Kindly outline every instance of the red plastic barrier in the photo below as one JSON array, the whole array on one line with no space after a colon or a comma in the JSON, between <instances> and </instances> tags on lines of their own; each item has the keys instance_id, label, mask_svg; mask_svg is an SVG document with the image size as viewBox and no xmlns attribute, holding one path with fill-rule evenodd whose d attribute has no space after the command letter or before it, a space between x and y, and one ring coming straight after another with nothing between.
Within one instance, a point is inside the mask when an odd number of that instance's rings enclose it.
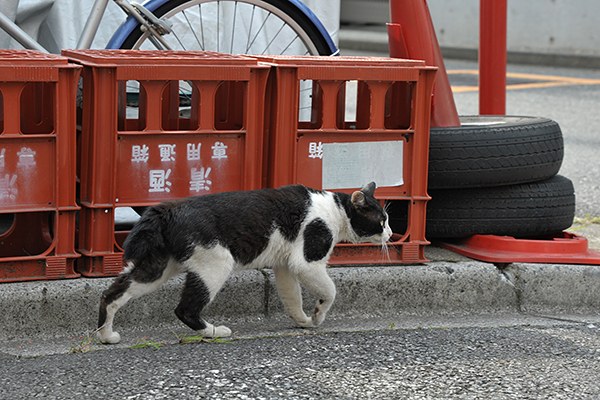
<instances>
[{"instance_id":1,"label":"red plastic barrier","mask_svg":"<svg viewBox=\"0 0 600 400\"><path fill-rule=\"evenodd\" d=\"M71 278L79 276L74 270L75 259L79 257L75 250L76 186L75 97L80 67L69 63L66 58L32 51L0 50L0 282L66 278Z\"/></svg>"},{"instance_id":2,"label":"red plastic barrier","mask_svg":"<svg viewBox=\"0 0 600 400\"><path fill-rule=\"evenodd\" d=\"M439 243L441 246L457 253L477 260L499 264L505 264L517 262L600 265L600 252L589 249L587 239L571 233L565 232L554 237L531 239L518 239L508 236L484 235L474 235L465 239Z\"/></svg>"},{"instance_id":3,"label":"red plastic barrier","mask_svg":"<svg viewBox=\"0 0 600 400\"><path fill-rule=\"evenodd\" d=\"M235 190L248 190L262 187L264 108L266 83L269 67L260 65L255 59L215 53L195 52L88 50L84 51L63 51L64 55L83 65L84 96L81 147L81 217L78 249L84 256L78 268L84 276L105 276L118 274L122 268L122 241L127 233L115 232L114 213L116 206L146 206L162 201L195 195ZM137 115L128 115L131 110L126 85L140 85ZM189 91L182 97L179 93L179 82L187 82ZM180 115L180 105L189 103L189 115Z\"/></svg>"},{"instance_id":4,"label":"red plastic barrier","mask_svg":"<svg viewBox=\"0 0 600 400\"><path fill-rule=\"evenodd\" d=\"M422 61L376 58L345 57L275 57L268 59L275 67L271 104L268 178L269 186L276 187L287 184L300 183L308 186L350 193L368 182L368 178L358 183L352 171L359 172L363 168L379 167L381 171L377 174L384 180L378 182L377 197L382 200L388 199L405 200L409 205L409 225L406 231L397 233L393 238L388 258L384 257L379 246L368 244L341 244L335 248L330 264L402 263L425 262L424 246L429 243L425 238L425 217L426 203L429 199L427 192L427 174L431 94L436 69L425 66ZM356 115L349 119L345 113L346 101L356 99ZM356 83L356 96L350 97L350 81ZM304 95L308 90L311 94L309 104L303 104L308 96Z\"/></svg>"}]
</instances>

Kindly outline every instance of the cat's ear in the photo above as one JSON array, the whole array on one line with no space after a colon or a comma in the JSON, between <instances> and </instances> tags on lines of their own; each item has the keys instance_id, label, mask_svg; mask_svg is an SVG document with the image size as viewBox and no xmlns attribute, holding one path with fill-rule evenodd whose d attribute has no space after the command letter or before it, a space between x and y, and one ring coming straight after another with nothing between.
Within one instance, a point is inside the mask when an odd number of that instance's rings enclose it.
<instances>
[{"instance_id":1,"label":"cat's ear","mask_svg":"<svg viewBox=\"0 0 600 400\"><path fill-rule=\"evenodd\" d=\"M361 191L356 191L352 193L351 198L351 202L353 206L358 208L367 206L366 205L366 200L365 195L366 194Z\"/></svg>"},{"instance_id":2,"label":"cat's ear","mask_svg":"<svg viewBox=\"0 0 600 400\"><path fill-rule=\"evenodd\" d=\"M375 182L370 182L361 189L361 192L371 197L374 197L374 193L376 188L376 186Z\"/></svg>"}]
</instances>

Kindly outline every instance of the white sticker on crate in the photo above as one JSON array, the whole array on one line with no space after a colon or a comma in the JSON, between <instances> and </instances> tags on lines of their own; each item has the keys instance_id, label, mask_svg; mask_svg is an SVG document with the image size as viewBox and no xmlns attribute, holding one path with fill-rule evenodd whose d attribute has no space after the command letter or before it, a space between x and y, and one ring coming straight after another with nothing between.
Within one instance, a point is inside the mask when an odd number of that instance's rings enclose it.
<instances>
[{"instance_id":1,"label":"white sticker on crate","mask_svg":"<svg viewBox=\"0 0 600 400\"><path fill-rule=\"evenodd\" d=\"M323 143L322 184L324 189L358 188L373 180L379 186L399 186L403 184L403 141L379 141L377 142L330 143Z\"/></svg>"}]
</instances>

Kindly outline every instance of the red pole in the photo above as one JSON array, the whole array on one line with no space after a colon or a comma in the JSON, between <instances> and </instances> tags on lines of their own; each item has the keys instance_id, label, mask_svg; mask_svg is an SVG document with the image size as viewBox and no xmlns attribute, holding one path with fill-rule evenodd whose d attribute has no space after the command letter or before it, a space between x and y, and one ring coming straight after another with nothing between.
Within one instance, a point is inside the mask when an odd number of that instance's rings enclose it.
<instances>
[{"instance_id":1,"label":"red pole","mask_svg":"<svg viewBox=\"0 0 600 400\"><path fill-rule=\"evenodd\" d=\"M480 36L479 59L479 113L483 115L487 114L502 115L506 114L506 64L507 60L506 49L507 25L507 0L480 0Z\"/></svg>"},{"instance_id":2,"label":"red pole","mask_svg":"<svg viewBox=\"0 0 600 400\"><path fill-rule=\"evenodd\" d=\"M425 0L389 0L391 22L388 26L388 34L391 57L425 60L426 65L439 67L436 75L433 95L431 115L431 127L439 127L460 126L460 122L439 46L429 11Z\"/></svg>"}]
</instances>

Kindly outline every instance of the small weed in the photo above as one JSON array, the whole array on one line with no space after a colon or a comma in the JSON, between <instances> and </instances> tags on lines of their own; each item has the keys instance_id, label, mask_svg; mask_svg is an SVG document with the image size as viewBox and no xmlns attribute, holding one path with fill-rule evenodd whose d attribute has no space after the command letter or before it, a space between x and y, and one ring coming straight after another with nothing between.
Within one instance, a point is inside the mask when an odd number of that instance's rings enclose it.
<instances>
[{"instance_id":1,"label":"small weed","mask_svg":"<svg viewBox=\"0 0 600 400\"><path fill-rule=\"evenodd\" d=\"M393 322L389 324L388 327L389 330L392 330L396 328L396 324Z\"/></svg>"},{"instance_id":2,"label":"small weed","mask_svg":"<svg viewBox=\"0 0 600 400\"><path fill-rule=\"evenodd\" d=\"M178 337L179 341L180 344L184 344L197 343L204 341L204 338L201 336L196 335L192 335L190 336L184 336Z\"/></svg>"},{"instance_id":3,"label":"small weed","mask_svg":"<svg viewBox=\"0 0 600 400\"><path fill-rule=\"evenodd\" d=\"M204 341L207 343L220 344L229 344L233 343L233 340L229 339L221 338L208 338Z\"/></svg>"},{"instance_id":4,"label":"small weed","mask_svg":"<svg viewBox=\"0 0 600 400\"><path fill-rule=\"evenodd\" d=\"M149 340L143 340L145 341L141 341L138 343L129 347L131 349L143 349L150 348L155 350L159 350L163 345L162 343Z\"/></svg>"},{"instance_id":5,"label":"small weed","mask_svg":"<svg viewBox=\"0 0 600 400\"><path fill-rule=\"evenodd\" d=\"M92 347L95 343L95 335L99 329L95 329L94 331L83 336L83 337L79 343L70 348L70 353L86 353L91 351Z\"/></svg>"},{"instance_id":6,"label":"small weed","mask_svg":"<svg viewBox=\"0 0 600 400\"><path fill-rule=\"evenodd\" d=\"M186 336L178 337L180 345L181 344L203 343L220 344L228 344L232 343L232 340L221 338L205 338L199 335L192 335L190 336Z\"/></svg>"},{"instance_id":7,"label":"small weed","mask_svg":"<svg viewBox=\"0 0 600 400\"><path fill-rule=\"evenodd\" d=\"M585 226L593 224L600 224L600 216L592 216L588 214L584 215L586 216L580 217L575 217L573 222L573 226Z\"/></svg>"},{"instance_id":8,"label":"small weed","mask_svg":"<svg viewBox=\"0 0 600 400\"><path fill-rule=\"evenodd\" d=\"M69 352L74 354L79 353L86 353L90 351L93 344L94 344L94 340L93 335L89 334L84 337L83 338L78 344L71 347Z\"/></svg>"}]
</instances>

